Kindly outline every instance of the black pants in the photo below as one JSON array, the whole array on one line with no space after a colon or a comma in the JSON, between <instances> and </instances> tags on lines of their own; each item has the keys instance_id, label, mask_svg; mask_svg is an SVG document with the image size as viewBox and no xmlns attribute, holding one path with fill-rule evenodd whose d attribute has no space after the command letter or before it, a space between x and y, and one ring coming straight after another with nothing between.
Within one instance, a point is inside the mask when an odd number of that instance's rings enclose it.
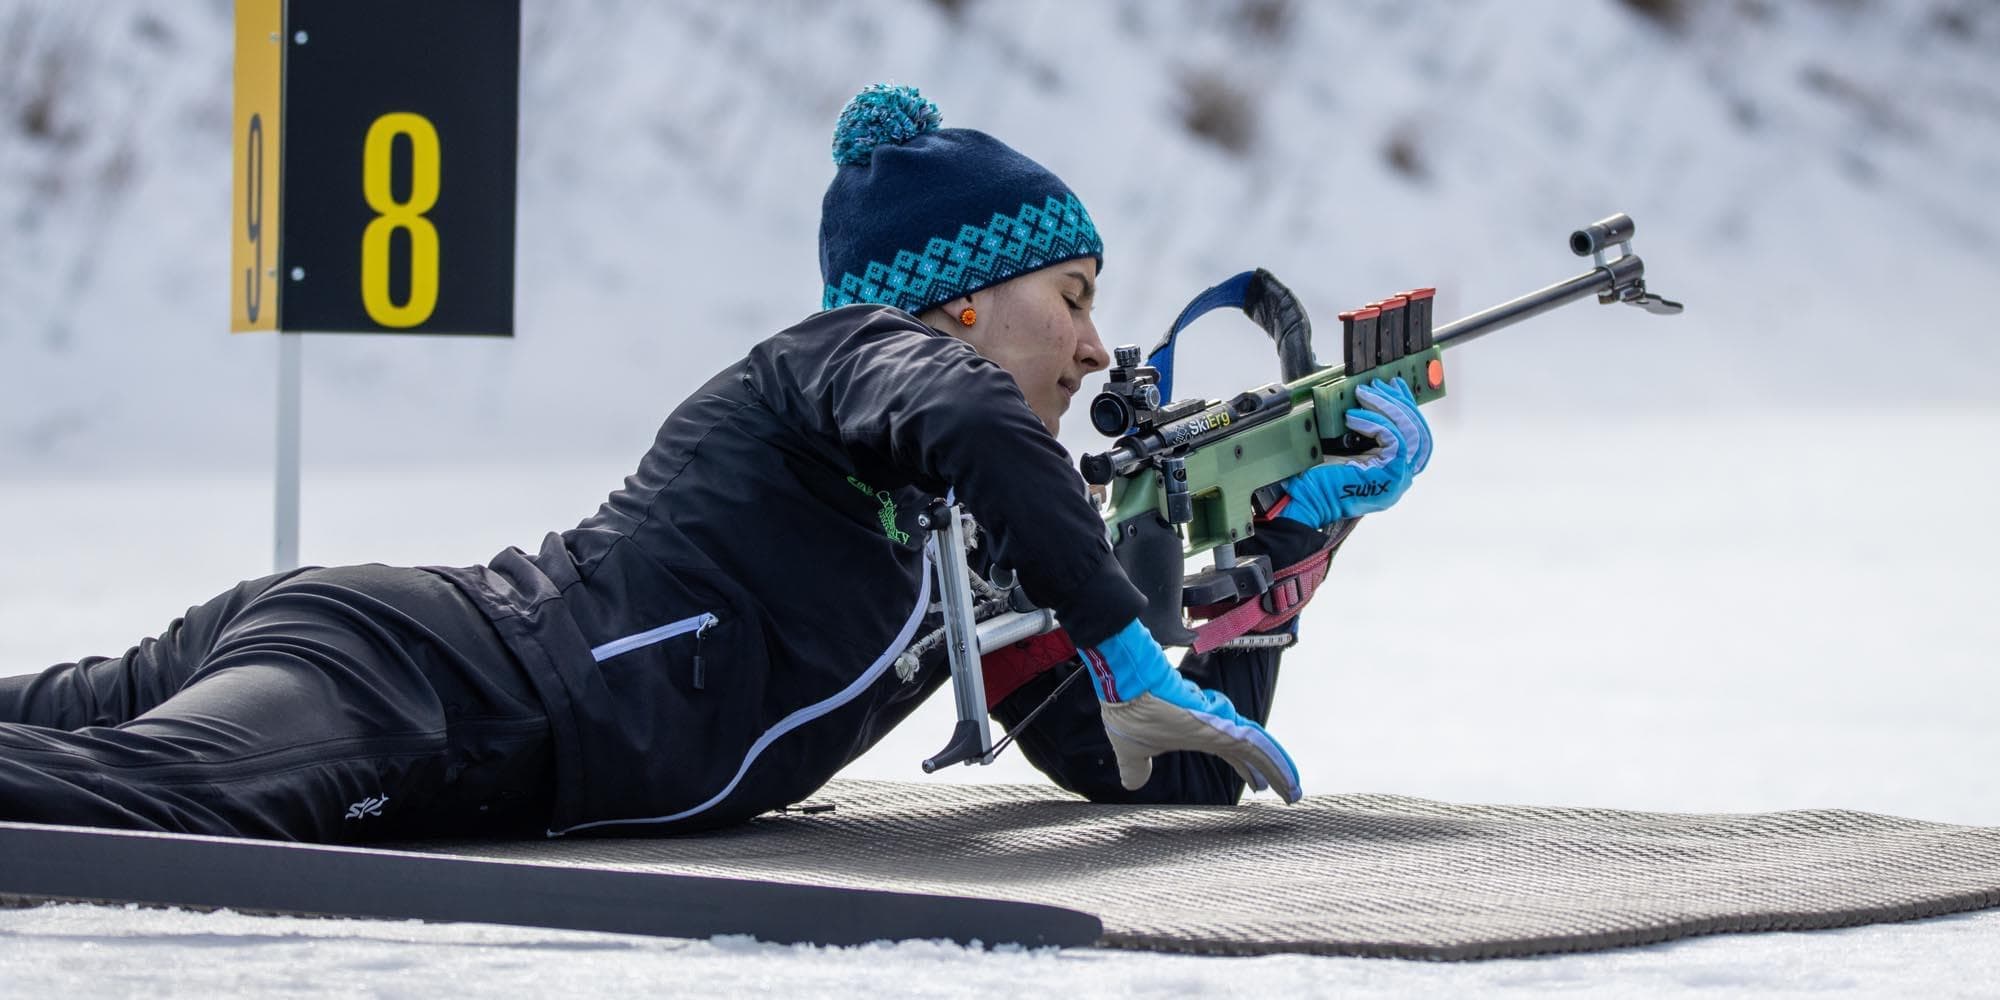
<instances>
[{"instance_id":1,"label":"black pants","mask_svg":"<svg viewBox=\"0 0 2000 1000\"><path fill-rule=\"evenodd\" d=\"M91 657L26 676L0 678L0 819L322 842L422 837L520 835L545 831L551 802L552 762L548 721L526 675L479 611L446 581L422 570L373 565L297 571L247 582L200 606L118 658Z\"/></svg>"}]
</instances>

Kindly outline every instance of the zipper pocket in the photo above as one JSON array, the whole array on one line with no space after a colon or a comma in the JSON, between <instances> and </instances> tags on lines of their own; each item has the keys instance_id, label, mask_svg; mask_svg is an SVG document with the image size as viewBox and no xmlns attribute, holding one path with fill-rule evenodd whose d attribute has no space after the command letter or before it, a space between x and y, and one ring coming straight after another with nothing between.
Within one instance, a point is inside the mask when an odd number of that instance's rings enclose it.
<instances>
[{"instance_id":1,"label":"zipper pocket","mask_svg":"<svg viewBox=\"0 0 2000 1000\"><path fill-rule=\"evenodd\" d=\"M592 648L593 660L600 662L622 654L692 632L697 635L696 658L696 672L699 679L701 668L699 648L702 633L719 622L719 618L712 613L706 612L641 632L615 639Z\"/></svg>"},{"instance_id":2,"label":"zipper pocket","mask_svg":"<svg viewBox=\"0 0 2000 1000\"><path fill-rule=\"evenodd\" d=\"M720 619L710 614L705 621L696 627L695 634L695 647L692 659L692 686L697 690L705 690L705 663L701 653L701 644L706 632Z\"/></svg>"}]
</instances>

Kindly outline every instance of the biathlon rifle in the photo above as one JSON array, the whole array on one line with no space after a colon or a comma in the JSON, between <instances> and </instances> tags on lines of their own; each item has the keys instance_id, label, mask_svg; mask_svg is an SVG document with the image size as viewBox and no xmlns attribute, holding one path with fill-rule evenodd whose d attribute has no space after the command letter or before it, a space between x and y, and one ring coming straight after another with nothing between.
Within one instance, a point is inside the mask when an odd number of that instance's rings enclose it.
<instances>
[{"instance_id":1,"label":"biathlon rifle","mask_svg":"<svg viewBox=\"0 0 2000 1000\"><path fill-rule=\"evenodd\" d=\"M1344 414L1357 404L1355 390L1378 379L1403 378L1423 405L1445 396L1444 350L1594 294L1601 304L1627 303L1657 314L1678 314L1683 306L1646 291L1643 261L1632 252L1633 219L1620 213L1577 230L1568 239L1573 254L1594 258L1592 270L1434 329L1432 288L1413 289L1340 315L1343 365L1316 367L1309 320L1294 294L1265 270L1247 271L1203 292L1186 307L1144 361L1135 345L1117 347L1107 386L1089 406L1092 425L1115 442L1109 450L1084 456L1080 468L1088 484L1109 488L1103 514L1115 557L1149 602L1141 620L1164 645L1189 645L1194 641L1184 610L1261 598L1272 584L1272 568L1265 556L1238 560L1233 543L1254 533L1257 515L1275 505L1283 481L1320 463L1358 454L1373 443L1347 431ZM1056 628L1053 612L1032 606L1001 570L988 582L970 571L964 555L971 530L961 508L940 501L922 516L938 578L943 627L904 653L911 660L942 640L950 662L958 720L949 745L922 765L927 773L952 763L990 763L1008 743L991 741L980 655ZM1227 400L1172 399L1173 354L1178 334L1199 316L1225 306L1239 308L1269 334L1276 347L1283 381L1244 391ZM1188 575L1187 560L1213 551L1213 566Z\"/></svg>"}]
</instances>

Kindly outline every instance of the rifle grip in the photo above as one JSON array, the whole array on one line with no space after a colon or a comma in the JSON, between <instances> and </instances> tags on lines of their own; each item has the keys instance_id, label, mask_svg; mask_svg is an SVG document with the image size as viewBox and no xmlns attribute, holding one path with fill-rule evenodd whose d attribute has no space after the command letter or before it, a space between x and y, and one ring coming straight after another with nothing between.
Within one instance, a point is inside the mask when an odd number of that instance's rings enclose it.
<instances>
[{"instance_id":1,"label":"rifle grip","mask_svg":"<svg viewBox=\"0 0 2000 1000\"><path fill-rule=\"evenodd\" d=\"M1148 600L1140 619L1155 639L1163 645L1191 646L1196 635L1185 626L1182 613L1182 593L1185 564L1180 536L1155 512L1150 511L1116 524L1113 545L1115 557L1131 582Z\"/></svg>"}]
</instances>

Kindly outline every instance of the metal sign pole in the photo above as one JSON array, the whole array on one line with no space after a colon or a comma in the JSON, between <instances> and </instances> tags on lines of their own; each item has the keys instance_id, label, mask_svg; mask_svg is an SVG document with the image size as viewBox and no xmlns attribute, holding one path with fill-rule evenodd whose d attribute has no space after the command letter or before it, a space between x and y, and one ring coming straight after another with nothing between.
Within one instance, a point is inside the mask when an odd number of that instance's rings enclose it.
<instances>
[{"instance_id":1,"label":"metal sign pole","mask_svg":"<svg viewBox=\"0 0 2000 1000\"><path fill-rule=\"evenodd\" d=\"M512 336L521 0L236 0L235 156L231 331L279 331L273 566L282 573L300 564L302 342L297 331Z\"/></svg>"},{"instance_id":2,"label":"metal sign pole","mask_svg":"<svg viewBox=\"0 0 2000 1000\"><path fill-rule=\"evenodd\" d=\"M275 480L275 532L274 571L285 572L299 566L299 519L301 464L301 432L302 334L281 331L277 336L279 344L277 419L277 456Z\"/></svg>"}]
</instances>

